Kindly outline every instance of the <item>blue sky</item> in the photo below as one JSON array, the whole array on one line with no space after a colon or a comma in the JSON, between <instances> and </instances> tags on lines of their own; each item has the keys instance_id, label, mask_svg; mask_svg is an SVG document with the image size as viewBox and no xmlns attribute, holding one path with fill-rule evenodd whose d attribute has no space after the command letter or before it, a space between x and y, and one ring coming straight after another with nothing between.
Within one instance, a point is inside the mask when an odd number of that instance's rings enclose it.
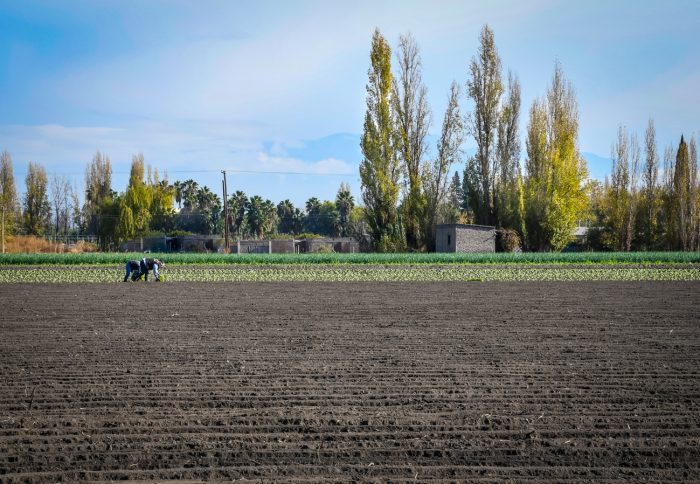
<instances>
[{"instance_id":1,"label":"blue sky","mask_svg":"<svg viewBox=\"0 0 700 484\"><path fill-rule=\"evenodd\" d=\"M607 159L618 125L624 124L642 134L649 116L656 121L660 148L700 129L700 1L448 1L245 1L64 1L0 0L0 148L11 152L20 187L29 160L43 164L50 173L65 173L81 191L84 169L97 149L109 155L115 168L114 187L123 191L132 153L142 152L147 162L170 175L171 180L191 177L220 191L219 169L314 173L302 175L232 173L228 190L240 190L277 201L287 197L300 206L310 195L332 200L341 181L349 182L357 199L361 195L357 170L361 157L358 145L365 106L365 86L371 35L377 26L394 46L401 33L411 32L419 43L433 117L431 144L436 138L452 79L465 85L468 62L476 51L479 31L484 22L492 26L505 71L512 69L521 79L523 100L521 126L524 133L529 104L546 90L556 58L576 89L580 110L580 150ZM609 168L605 160L591 156L590 173L601 178ZM465 150L473 149L473 140L466 140ZM463 111L471 107L463 98Z\"/></svg>"}]
</instances>

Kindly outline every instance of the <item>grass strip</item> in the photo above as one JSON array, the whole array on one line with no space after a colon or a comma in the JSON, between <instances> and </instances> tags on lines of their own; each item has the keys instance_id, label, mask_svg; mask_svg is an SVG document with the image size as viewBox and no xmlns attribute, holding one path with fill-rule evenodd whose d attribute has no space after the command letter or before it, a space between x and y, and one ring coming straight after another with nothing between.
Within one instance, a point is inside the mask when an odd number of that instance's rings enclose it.
<instances>
[{"instance_id":1,"label":"grass strip","mask_svg":"<svg viewBox=\"0 0 700 484\"><path fill-rule=\"evenodd\" d=\"M146 254L147 257L159 257L169 265L271 265L312 265L316 264L335 265L387 264L392 265L425 264L457 265L480 264L676 264L691 264L700 263L700 252L580 252L576 253L490 253L468 254L427 253L381 254L372 253L340 254L196 254L190 253ZM144 253L81 253L79 254L0 254L0 266L35 265L122 265L128 260L144 258Z\"/></svg>"}]
</instances>

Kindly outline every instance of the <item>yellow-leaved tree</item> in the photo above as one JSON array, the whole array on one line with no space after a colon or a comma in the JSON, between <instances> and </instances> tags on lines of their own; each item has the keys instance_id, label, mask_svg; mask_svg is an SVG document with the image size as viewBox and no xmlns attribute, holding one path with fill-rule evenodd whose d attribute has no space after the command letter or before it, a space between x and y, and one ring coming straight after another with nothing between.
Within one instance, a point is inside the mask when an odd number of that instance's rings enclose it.
<instances>
[{"instance_id":1,"label":"yellow-leaved tree","mask_svg":"<svg viewBox=\"0 0 700 484\"><path fill-rule=\"evenodd\" d=\"M543 100L535 100L531 106L526 145L527 145L526 175L524 197L527 249L542 251L560 251L571 241L577 219L586 211L589 201L587 194L587 167L578 149L578 108L573 87L564 77L561 66L558 62L555 66L552 82Z\"/></svg>"}]
</instances>

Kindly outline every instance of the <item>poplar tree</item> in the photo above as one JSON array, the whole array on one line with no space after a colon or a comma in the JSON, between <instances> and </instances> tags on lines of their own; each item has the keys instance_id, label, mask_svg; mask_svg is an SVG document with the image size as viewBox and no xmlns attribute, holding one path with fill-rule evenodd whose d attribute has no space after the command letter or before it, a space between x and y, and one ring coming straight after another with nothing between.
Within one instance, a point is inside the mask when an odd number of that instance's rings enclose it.
<instances>
[{"instance_id":1,"label":"poplar tree","mask_svg":"<svg viewBox=\"0 0 700 484\"><path fill-rule=\"evenodd\" d=\"M659 157L656 144L656 130L652 119L649 120L645 134L645 163L643 173L645 216L644 226L645 248L650 251L656 244L657 239L658 223L657 215L659 206L658 191Z\"/></svg>"},{"instance_id":2,"label":"poplar tree","mask_svg":"<svg viewBox=\"0 0 700 484\"><path fill-rule=\"evenodd\" d=\"M496 151L497 165L498 172L494 189L496 201L495 206L497 222L499 226L516 230L521 234L524 232L522 206L523 192L520 165L520 152L521 148L519 134L519 118L521 99L520 84L516 76L509 72L507 96L501 111L498 124L498 134Z\"/></svg>"},{"instance_id":3,"label":"poplar tree","mask_svg":"<svg viewBox=\"0 0 700 484\"><path fill-rule=\"evenodd\" d=\"M0 157L0 209L4 210L4 233L6 237L14 232L18 208L18 203L11 156L7 151L3 151Z\"/></svg>"},{"instance_id":4,"label":"poplar tree","mask_svg":"<svg viewBox=\"0 0 700 484\"><path fill-rule=\"evenodd\" d=\"M402 220L406 236L406 243L410 249L418 250L424 248L425 240L422 221L426 214L427 201L424 191L422 176L423 161L427 148L426 139L431 121L431 114L427 102L427 90L422 80L422 64L418 47L414 38L409 34L400 36L397 55L398 75L393 81L392 106L396 123L396 145L406 182L406 194L402 204Z\"/></svg>"},{"instance_id":5,"label":"poplar tree","mask_svg":"<svg viewBox=\"0 0 700 484\"><path fill-rule=\"evenodd\" d=\"M120 233L124 236L128 237L145 235L148 231L151 218L151 214L150 210L152 201L152 193L148 188L144 180L145 174L145 168L143 155L139 153L132 157L132 162L129 181L124 197L124 204L120 206L120 210L126 210L131 212L131 216L125 216L124 221L133 221L133 223L120 228Z\"/></svg>"},{"instance_id":6,"label":"poplar tree","mask_svg":"<svg viewBox=\"0 0 700 484\"><path fill-rule=\"evenodd\" d=\"M676 156L673 179L675 226L677 230L674 239L678 241L677 247L684 251L690 251L695 249L696 234L697 188L697 157L694 139L691 139L691 151L682 135Z\"/></svg>"},{"instance_id":7,"label":"poplar tree","mask_svg":"<svg viewBox=\"0 0 700 484\"><path fill-rule=\"evenodd\" d=\"M92 162L87 165L85 176L85 200L83 208L83 222L86 226L82 228L89 234L96 234L103 231L100 228L101 221L114 227L116 220L102 220L102 209L105 204L112 200L113 196L111 181L112 169L109 157L102 155L98 150L94 156Z\"/></svg>"},{"instance_id":8,"label":"poplar tree","mask_svg":"<svg viewBox=\"0 0 700 484\"><path fill-rule=\"evenodd\" d=\"M611 184L609 190L609 224L614 236L616 250L625 251L631 251L634 232L638 198L637 185L640 167L640 160L641 156L640 149L636 134L629 135L625 127L620 126L618 130L618 135L612 151L612 163Z\"/></svg>"},{"instance_id":9,"label":"poplar tree","mask_svg":"<svg viewBox=\"0 0 700 484\"><path fill-rule=\"evenodd\" d=\"M394 142L395 134L395 121L392 116L391 103L392 78L391 69L391 49L377 28L373 35L370 58L371 62L368 74L366 110L361 146L363 158L359 168L362 187L362 196L365 207L365 214L375 248L381 252L402 251L405 246L397 209L399 190L400 167Z\"/></svg>"},{"instance_id":10,"label":"poplar tree","mask_svg":"<svg viewBox=\"0 0 700 484\"><path fill-rule=\"evenodd\" d=\"M562 250L570 240L578 217L583 214L589 201L587 196L585 183L587 176L586 165L578 150L578 108L572 85L564 77L561 66L556 63L552 80L544 100L535 100L530 110L530 120L528 125L526 170L527 176L525 183L524 201L526 218L526 237L528 248L532 250Z\"/></svg>"},{"instance_id":11,"label":"poplar tree","mask_svg":"<svg viewBox=\"0 0 700 484\"><path fill-rule=\"evenodd\" d=\"M474 109L468 119L468 129L477 144L477 151L465 172L470 190L470 199L477 224L492 225L496 224L495 202L493 189L497 170L496 143L500 114L500 100L504 89L501 77L501 61L495 45L494 34L488 25L484 25L481 31L479 49L476 57L473 57L469 68L470 76L467 83L467 92L474 105Z\"/></svg>"},{"instance_id":12,"label":"poplar tree","mask_svg":"<svg viewBox=\"0 0 700 484\"><path fill-rule=\"evenodd\" d=\"M26 188L24 204L24 226L28 235L42 236L49 223L51 208L48 197L48 183L45 169L40 165L33 162L29 162L28 171L26 178Z\"/></svg>"},{"instance_id":13,"label":"poplar tree","mask_svg":"<svg viewBox=\"0 0 700 484\"><path fill-rule=\"evenodd\" d=\"M435 240L435 227L438 222L439 214L441 205L445 204L448 192L449 173L453 165L460 162L461 148L463 137L464 126L459 106L459 85L454 81L451 86L447 107L443 120L441 134L437 144L437 158L426 168L426 183L427 211L424 221L425 226L424 231L426 243L428 250L434 250ZM458 171L454 173L453 183L457 183L455 188L457 199L453 205L455 212L459 212L461 201L461 184Z\"/></svg>"}]
</instances>

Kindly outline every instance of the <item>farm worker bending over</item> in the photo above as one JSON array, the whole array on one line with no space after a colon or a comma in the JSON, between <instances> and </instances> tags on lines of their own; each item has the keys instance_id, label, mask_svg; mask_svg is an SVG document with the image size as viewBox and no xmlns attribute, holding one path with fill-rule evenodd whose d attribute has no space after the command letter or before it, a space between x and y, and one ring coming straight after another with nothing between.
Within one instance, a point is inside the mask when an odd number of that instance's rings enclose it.
<instances>
[{"instance_id":1,"label":"farm worker bending over","mask_svg":"<svg viewBox=\"0 0 700 484\"><path fill-rule=\"evenodd\" d=\"M148 274L150 270L153 270L156 282L160 281L159 271L159 267L165 267L164 263L158 259L150 258L143 258L140 262L140 275L144 275L144 280L147 281L148 279Z\"/></svg>"},{"instance_id":2,"label":"farm worker bending over","mask_svg":"<svg viewBox=\"0 0 700 484\"><path fill-rule=\"evenodd\" d=\"M123 281L123 282L127 282L130 275L132 280L133 281L137 280L140 275L140 262L136 260L126 261L125 271L125 275Z\"/></svg>"},{"instance_id":3,"label":"farm worker bending over","mask_svg":"<svg viewBox=\"0 0 700 484\"><path fill-rule=\"evenodd\" d=\"M159 268L166 266L160 259L144 258L139 261L133 260L127 262L125 268L124 282L127 282L130 274L132 281L136 281L139 277L143 275L145 280L147 281L149 271L153 270L156 281L160 281Z\"/></svg>"}]
</instances>

